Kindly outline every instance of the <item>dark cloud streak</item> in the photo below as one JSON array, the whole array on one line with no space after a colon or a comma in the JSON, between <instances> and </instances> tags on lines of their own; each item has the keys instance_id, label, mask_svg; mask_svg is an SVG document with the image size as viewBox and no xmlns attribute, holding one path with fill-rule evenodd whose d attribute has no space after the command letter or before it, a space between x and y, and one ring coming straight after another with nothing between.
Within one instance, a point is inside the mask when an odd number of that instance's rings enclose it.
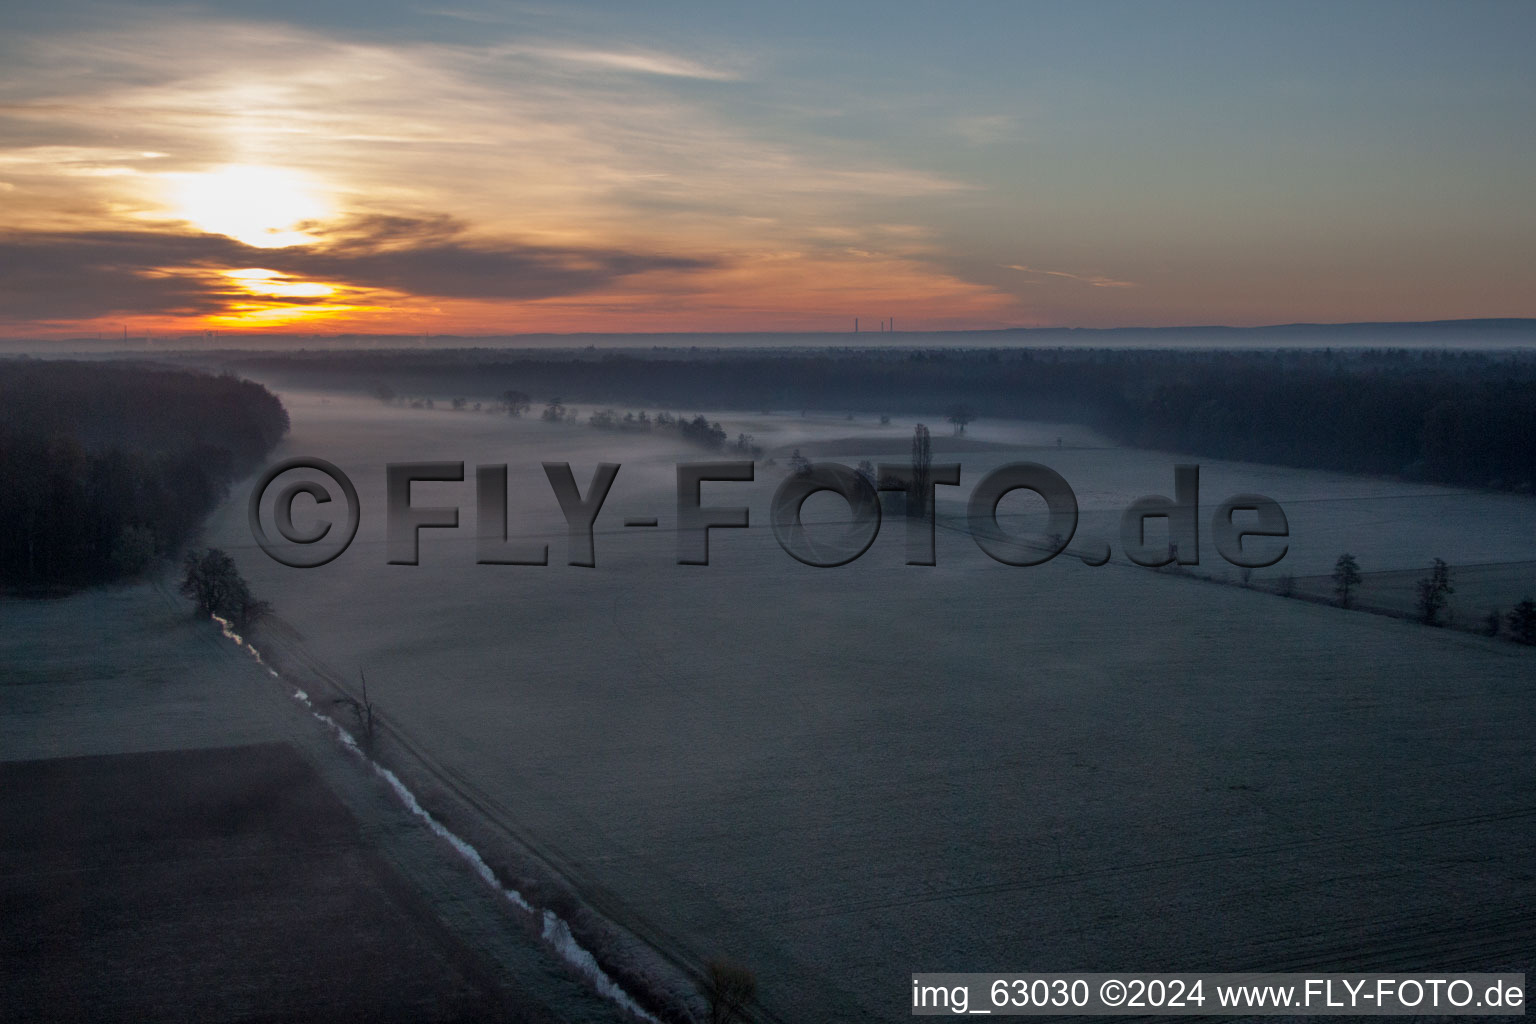
<instances>
[{"instance_id":1,"label":"dark cloud streak","mask_svg":"<svg viewBox=\"0 0 1536 1024\"><path fill-rule=\"evenodd\" d=\"M220 235L157 231L35 232L0 234L0 318L13 321L82 319L110 315L195 315L221 312L236 303L300 304L287 297L253 296L214 276L220 270L263 268L306 280L434 298L493 300L531 300L593 292L629 276L652 271L691 271L713 265L707 260L622 250L569 248L466 239L462 225L448 217L375 216L355 219L331 228L314 227L315 245L259 249Z\"/></svg>"}]
</instances>

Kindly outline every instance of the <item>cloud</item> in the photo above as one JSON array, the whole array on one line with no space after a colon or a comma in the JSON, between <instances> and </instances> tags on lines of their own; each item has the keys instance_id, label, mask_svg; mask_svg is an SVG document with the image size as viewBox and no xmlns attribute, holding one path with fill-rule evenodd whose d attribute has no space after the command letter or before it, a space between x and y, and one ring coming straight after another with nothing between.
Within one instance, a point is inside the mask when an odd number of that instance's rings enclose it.
<instances>
[{"instance_id":1,"label":"cloud","mask_svg":"<svg viewBox=\"0 0 1536 1024\"><path fill-rule=\"evenodd\" d=\"M1038 269L1023 265L1011 264L1004 268L1032 275L1062 278L1101 288L1132 288L1139 287L1139 283L1119 280L1099 275L1078 274L1063 271Z\"/></svg>"},{"instance_id":2,"label":"cloud","mask_svg":"<svg viewBox=\"0 0 1536 1024\"><path fill-rule=\"evenodd\" d=\"M233 288L221 288L194 275L168 273L160 268L170 265L187 266L237 257L238 243L216 237L190 239L144 233L102 233L72 235L21 235L0 238L0 309L7 320L20 321L91 318L118 313L174 313L186 315L210 314L223 308L235 295Z\"/></svg>"},{"instance_id":3,"label":"cloud","mask_svg":"<svg viewBox=\"0 0 1536 1024\"><path fill-rule=\"evenodd\" d=\"M127 180L74 182L71 195L107 204L163 205L155 176L235 163L284 167L330 183L353 212L391 212L402 204L448 210L479 225L598 239L635 231L674 238L709 233L699 219L722 212L773 218L787 233L858 217L854 203L953 193L967 186L946 176L909 167L837 138L755 132L720 99L675 90L675 81L736 79L738 72L693 57L605 45L559 45L489 37L483 45L355 41L286 26L182 16L138 21L109 32L63 34L4 47L0 87L10 137L35 147L43 130L71 166L133 168ZM27 159L27 171L59 182L45 151L18 153L0 140L0 158Z\"/></svg>"},{"instance_id":4,"label":"cloud","mask_svg":"<svg viewBox=\"0 0 1536 1024\"><path fill-rule=\"evenodd\" d=\"M283 249L270 256L263 249L258 264L308 277L439 298L537 299L589 292L624 278L654 271L685 272L713 266L714 260L609 248L557 247L489 240L477 241L460 237L451 218L418 219L395 217L369 217L345 225L335 233L337 245L325 245L328 234L322 233L320 246Z\"/></svg>"},{"instance_id":5,"label":"cloud","mask_svg":"<svg viewBox=\"0 0 1536 1024\"><path fill-rule=\"evenodd\" d=\"M532 42L491 26L475 44L394 41L182 13L136 17L114 27L33 37L0 36L0 175L28 197L0 210L0 260L17 275L0 283L0 315L12 320L135 313L196 317L253 300L217 271L250 267L421 302L357 301L357 317L376 316L380 330L406 305L413 316L496 324L498 302L507 322L525 323L555 307L574 324L579 304L621 330L648 301L658 316L686 316L671 297L686 292L690 308L741 309L757 324L775 308L838 312L844 303L932 302L949 316L1014 301L988 284L958 282L938 264L932 231L914 226L892 233L893 209L970 190L964 182L881 153L872 143L751 118L750 85L716 90L706 83L738 78L749 61L636 49L596 33L572 43ZM296 243L257 251L216 233ZM303 183L287 190L241 186L231 167L252 180ZM814 271L788 270L782 253L806 253ZM192 202L198 182L220 184L209 202ZM884 262L848 255L854 250L882 253Z\"/></svg>"},{"instance_id":6,"label":"cloud","mask_svg":"<svg viewBox=\"0 0 1536 1024\"><path fill-rule=\"evenodd\" d=\"M712 265L700 259L614 249L558 247L464 238L460 226L447 218L370 218L343 225L314 245L259 249L223 236L155 231L40 232L0 235L0 308L12 320L58 320L122 314L205 315L252 303L252 292L238 287L220 270L263 268L296 278L423 297L512 300L534 300L577 295L616 284L622 279L654 271L686 272ZM261 304L308 304L317 297L260 294Z\"/></svg>"},{"instance_id":7,"label":"cloud","mask_svg":"<svg viewBox=\"0 0 1536 1024\"><path fill-rule=\"evenodd\" d=\"M656 52L622 51L531 46L517 47L509 51L540 58L574 64L587 68L670 77L717 81L731 81L740 78L738 73L708 66L688 59Z\"/></svg>"}]
</instances>

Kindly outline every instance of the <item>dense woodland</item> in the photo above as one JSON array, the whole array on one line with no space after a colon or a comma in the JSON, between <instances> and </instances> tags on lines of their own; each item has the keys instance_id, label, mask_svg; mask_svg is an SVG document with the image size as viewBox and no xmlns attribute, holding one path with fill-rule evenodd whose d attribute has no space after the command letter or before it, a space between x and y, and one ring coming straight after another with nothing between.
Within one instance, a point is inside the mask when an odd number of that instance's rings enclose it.
<instances>
[{"instance_id":1,"label":"dense woodland","mask_svg":"<svg viewBox=\"0 0 1536 1024\"><path fill-rule=\"evenodd\" d=\"M173 555L226 493L231 482L256 467L288 429L288 417L279 400L262 386L236 378L144 365L19 359L0 363L0 585L21 592L59 590L136 575L162 556Z\"/></svg>"},{"instance_id":2,"label":"dense woodland","mask_svg":"<svg viewBox=\"0 0 1536 1024\"><path fill-rule=\"evenodd\" d=\"M939 420L956 402L970 406L978 416L1069 421L1091 425L1118 443L1223 458L1412 478L1450 484L1528 491L1536 484L1536 353L1439 350L1233 350L1015 349L915 351L854 349L788 352L698 350L526 352L465 349L437 351L312 352L242 357L240 369L283 384L349 388L367 392L383 383L406 392L493 397L515 388L542 402L555 395L571 400L691 410L806 410L925 416Z\"/></svg>"}]
</instances>

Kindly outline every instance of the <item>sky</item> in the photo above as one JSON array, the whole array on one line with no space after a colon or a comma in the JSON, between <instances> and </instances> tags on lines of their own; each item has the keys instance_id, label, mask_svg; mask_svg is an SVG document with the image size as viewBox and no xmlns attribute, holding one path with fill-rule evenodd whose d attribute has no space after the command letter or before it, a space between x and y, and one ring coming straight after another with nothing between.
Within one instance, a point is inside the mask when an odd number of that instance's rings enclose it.
<instances>
[{"instance_id":1,"label":"sky","mask_svg":"<svg viewBox=\"0 0 1536 1024\"><path fill-rule=\"evenodd\" d=\"M495 334L534 332L774 331L915 330L1380 321L1536 316L1536 60L1536 3L879 3L515 4L454 0L105 5L0 3L0 333L11 337L180 332Z\"/></svg>"}]
</instances>

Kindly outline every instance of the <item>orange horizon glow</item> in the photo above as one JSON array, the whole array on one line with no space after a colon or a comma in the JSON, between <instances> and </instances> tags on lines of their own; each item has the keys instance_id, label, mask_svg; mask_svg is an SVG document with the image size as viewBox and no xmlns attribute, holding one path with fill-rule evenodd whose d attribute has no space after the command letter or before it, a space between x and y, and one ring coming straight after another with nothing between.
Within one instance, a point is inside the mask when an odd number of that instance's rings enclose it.
<instances>
[{"instance_id":1,"label":"orange horizon glow","mask_svg":"<svg viewBox=\"0 0 1536 1024\"><path fill-rule=\"evenodd\" d=\"M1336 82L1327 106L1281 68L1234 83L1225 64L1203 69L1224 87L1203 94L1220 132L1188 112L1187 77L1141 68L1117 89L1084 89L1078 63L1052 54L945 63L917 44L910 85L831 53L806 56L827 78L806 81L746 43L675 53L618 39L545 38L477 25L452 42L315 30L284 22L165 11L102 15L102 29L67 28L1 41L0 94L16 130L0 141L0 242L12 271L0 283L0 335L53 337L98 334L459 334L851 331L855 317L869 333L891 317L902 330L1330 323L1536 316L1529 235L1524 229L1523 151L1502 118L1513 92L1469 79L1463 91L1407 98L1397 120L1381 119L1373 80ZM1486 110L1481 149L1461 145L1447 162L1434 133ZM1117 101L1131 91L1160 99L1154 121ZM1085 65L1106 80L1125 73L1125 54ZM1433 125L1413 120L1426 103L1443 107Z\"/></svg>"}]
</instances>

